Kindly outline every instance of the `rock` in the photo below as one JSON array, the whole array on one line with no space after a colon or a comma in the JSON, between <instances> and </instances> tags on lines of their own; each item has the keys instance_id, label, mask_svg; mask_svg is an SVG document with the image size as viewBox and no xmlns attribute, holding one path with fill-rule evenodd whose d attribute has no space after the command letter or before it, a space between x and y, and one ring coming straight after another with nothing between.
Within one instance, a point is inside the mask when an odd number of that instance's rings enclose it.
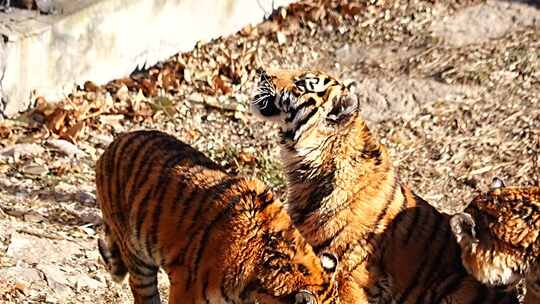
<instances>
[{"instance_id":1,"label":"rock","mask_svg":"<svg viewBox=\"0 0 540 304\"><path fill-rule=\"evenodd\" d=\"M37 268L42 272L45 277L47 284L54 292L57 297L61 300L70 298L73 292L69 286L70 284L65 272L61 270L58 266L50 264L46 264L44 265L38 265Z\"/></svg>"},{"instance_id":2,"label":"rock","mask_svg":"<svg viewBox=\"0 0 540 304\"><path fill-rule=\"evenodd\" d=\"M35 237L35 236L17 232L16 232L11 235L11 240L5 255L19 261L20 260L30 264L36 264L43 263L44 259L47 261L59 263L65 259L69 259L73 255L80 252L80 247L78 244L64 240L52 240L44 238Z\"/></svg>"},{"instance_id":3,"label":"rock","mask_svg":"<svg viewBox=\"0 0 540 304\"><path fill-rule=\"evenodd\" d=\"M74 278L75 284L75 288L78 292L82 289L89 289L94 290L104 288L106 287L106 283L102 282L90 277L89 276L85 274L80 274L82 275L79 275Z\"/></svg>"},{"instance_id":4,"label":"rock","mask_svg":"<svg viewBox=\"0 0 540 304\"><path fill-rule=\"evenodd\" d=\"M0 278L12 279L18 284L27 286L32 285L36 282L43 281L43 278L41 272L34 268L27 266L18 265L11 267L0 268ZM23 264L22 262L18 264Z\"/></svg>"},{"instance_id":5,"label":"rock","mask_svg":"<svg viewBox=\"0 0 540 304\"><path fill-rule=\"evenodd\" d=\"M34 223L42 222L46 220L46 217L37 211L31 210L26 213L23 215L25 221L30 222L36 222Z\"/></svg>"},{"instance_id":6,"label":"rock","mask_svg":"<svg viewBox=\"0 0 540 304\"><path fill-rule=\"evenodd\" d=\"M47 141L47 144L53 147L70 157L81 157L85 155L85 152L81 150L75 145L65 140L61 139L51 139Z\"/></svg>"},{"instance_id":7,"label":"rock","mask_svg":"<svg viewBox=\"0 0 540 304\"><path fill-rule=\"evenodd\" d=\"M45 165L37 164L32 164L22 167L22 172L27 175L38 176L46 175L49 171L49 170Z\"/></svg>"},{"instance_id":8,"label":"rock","mask_svg":"<svg viewBox=\"0 0 540 304\"><path fill-rule=\"evenodd\" d=\"M96 197L94 194L84 191L79 191L77 197L78 195L78 201L84 204L89 205L95 205L96 201Z\"/></svg>"},{"instance_id":9,"label":"rock","mask_svg":"<svg viewBox=\"0 0 540 304\"><path fill-rule=\"evenodd\" d=\"M112 135L108 134L99 134L95 136L94 137L95 142L105 147L111 144L114 139L114 138Z\"/></svg>"},{"instance_id":10,"label":"rock","mask_svg":"<svg viewBox=\"0 0 540 304\"><path fill-rule=\"evenodd\" d=\"M16 144L0 149L0 156L8 157L27 156L39 155L45 152L44 148L37 144Z\"/></svg>"}]
</instances>

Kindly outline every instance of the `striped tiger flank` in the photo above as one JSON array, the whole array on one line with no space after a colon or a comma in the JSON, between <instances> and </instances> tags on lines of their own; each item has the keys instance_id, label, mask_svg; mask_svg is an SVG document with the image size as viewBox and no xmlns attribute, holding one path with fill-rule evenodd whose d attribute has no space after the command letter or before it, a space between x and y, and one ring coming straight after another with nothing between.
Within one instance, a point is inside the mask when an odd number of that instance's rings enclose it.
<instances>
[{"instance_id":1,"label":"striped tiger flank","mask_svg":"<svg viewBox=\"0 0 540 304\"><path fill-rule=\"evenodd\" d=\"M343 272L338 278L340 300L344 303L518 303L514 291L508 292L488 288L477 281L466 272L460 260L460 249L454 238L449 225L449 216L438 211L401 182L387 150L372 134L359 112L360 105L357 96L351 92L349 87L324 72L295 70L260 70L260 79L252 102L252 111L264 120L277 122L281 129L280 136L281 156L288 181L288 211L295 225L317 252L330 251L338 254Z\"/></svg>"},{"instance_id":2,"label":"striped tiger flank","mask_svg":"<svg viewBox=\"0 0 540 304\"><path fill-rule=\"evenodd\" d=\"M136 131L119 135L96 162L96 176L97 196L103 214L105 238L98 242L99 250L111 276L119 283L128 273L135 304L161 303L157 282L157 273L160 267L168 274L170 285L168 303L287 303L307 304L339 303L334 279L338 261L335 255L326 252L316 257L311 247L294 227L283 206L260 181L229 175L201 152L167 134L157 131Z\"/></svg>"}]
</instances>

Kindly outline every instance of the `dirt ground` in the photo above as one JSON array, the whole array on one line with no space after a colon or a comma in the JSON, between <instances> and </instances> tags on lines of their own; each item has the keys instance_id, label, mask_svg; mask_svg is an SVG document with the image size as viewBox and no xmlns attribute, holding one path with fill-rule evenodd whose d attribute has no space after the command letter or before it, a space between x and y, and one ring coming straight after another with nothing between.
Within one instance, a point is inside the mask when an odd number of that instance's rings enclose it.
<instances>
[{"instance_id":1,"label":"dirt ground","mask_svg":"<svg viewBox=\"0 0 540 304\"><path fill-rule=\"evenodd\" d=\"M89 82L64 100L52 102L36 97L37 109L13 119L0 121L0 303L130 303L128 283L118 285L111 281L98 259L96 243L101 227L100 211L96 205L93 166L102 151L118 132L144 128L156 128L170 132L198 148L232 172L261 178L282 195L284 186L276 143L277 128L256 120L247 110L257 65L324 69L343 79L353 79L358 82L362 111L370 126L389 149L404 182L441 210L452 213L462 208L478 190L484 190L494 176L502 177L509 185L530 185L540 183L540 8L525 1L347 1L341 0L323 1L311 0L298 3L269 15L268 20L254 27L247 27L235 35L197 44L192 52L178 55L149 69L99 87ZM165 295L168 280L160 275L160 285Z\"/></svg>"}]
</instances>

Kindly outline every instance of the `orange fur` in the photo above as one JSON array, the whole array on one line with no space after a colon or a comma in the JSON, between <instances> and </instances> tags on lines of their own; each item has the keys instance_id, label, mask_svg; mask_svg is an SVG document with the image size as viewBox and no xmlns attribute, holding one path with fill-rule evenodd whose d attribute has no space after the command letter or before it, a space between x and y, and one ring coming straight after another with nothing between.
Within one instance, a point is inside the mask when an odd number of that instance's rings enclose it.
<instances>
[{"instance_id":1,"label":"orange fur","mask_svg":"<svg viewBox=\"0 0 540 304\"><path fill-rule=\"evenodd\" d=\"M169 303L316 303L338 303L334 285L334 274L337 258L331 268L323 263L333 256L326 254L317 257L310 246L293 226L282 205L260 181L230 176L200 152L168 135L157 131L136 131L119 136L102 155L96 165L97 196L103 212L107 241L100 241L100 251L113 277L120 281L129 272L129 281L136 303L160 303L156 276L159 266L166 271L171 282Z\"/></svg>"},{"instance_id":2,"label":"orange fur","mask_svg":"<svg viewBox=\"0 0 540 304\"><path fill-rule=\"evenodd\" d=\"M540 238L540 187L508 187L500 186L486 193L476 196L466 208L464 212L455 215L451 221L454 233L462 249L462 261L468 272L480 281L491 286L514 287L520 279L525 279L526 289L525 304L540 303Z\"/></svg>"},{"instance_id":3,"label":"orange fur","mask_svg":"<svg viewBox=\"0 0 540 304\"><path fill-rule=\"evenodd\" d=\"M288 209L294 223L316 251L331 250L341 258L343 273L339 276L340 298L344 303L430 303L513 303L517 301L514 295L488 289L467 274L460 261L459 247L450 231L449 216L439 212L401 183L386 149L373 135L360 115L358 100L343 83L325 73L317 71L277 71L261 71L261 77L252 107L255 113L270 121L277 121L281 127L282 158L288 179Z\"/></svg>"}]
</instances>

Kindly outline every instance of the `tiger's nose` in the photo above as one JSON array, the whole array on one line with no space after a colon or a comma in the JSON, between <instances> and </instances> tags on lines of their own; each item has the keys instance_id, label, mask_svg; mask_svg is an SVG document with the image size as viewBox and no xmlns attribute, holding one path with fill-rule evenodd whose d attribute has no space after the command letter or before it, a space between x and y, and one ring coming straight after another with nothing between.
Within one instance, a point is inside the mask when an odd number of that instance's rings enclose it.
<instances>
[{"instance_id":1,"label":"tiger's nose","mask_svg":"<svg viewBox=\"0 0 540 304\"><path fill-rule=\"evenodd\" d=\"M273 101L274 100L269 100L262 105L259 110L261 115L268 117L276 116L280 115L280 111L276 106Z\"/></svg>"}]
</instances>

